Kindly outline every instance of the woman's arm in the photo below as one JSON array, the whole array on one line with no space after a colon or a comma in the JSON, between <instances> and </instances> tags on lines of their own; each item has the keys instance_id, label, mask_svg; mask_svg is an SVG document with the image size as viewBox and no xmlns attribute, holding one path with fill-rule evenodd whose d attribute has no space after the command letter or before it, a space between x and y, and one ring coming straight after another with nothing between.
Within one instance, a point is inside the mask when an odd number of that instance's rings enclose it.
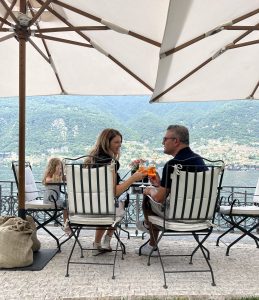
<instances>
[{"instance_id":1,"label":"woman's arm","mask_svg":"<svg viewBox=\"0 0 259 300\"><path fill-rule=\"evenodd\" d=\"M123 192L127 190L134 182L141 181L146 175L142 173L137 171L138 172L136 172L126 180L121 183L116 185L115 191L116 197L120 196Z\"/></svg>"}]
</instances>

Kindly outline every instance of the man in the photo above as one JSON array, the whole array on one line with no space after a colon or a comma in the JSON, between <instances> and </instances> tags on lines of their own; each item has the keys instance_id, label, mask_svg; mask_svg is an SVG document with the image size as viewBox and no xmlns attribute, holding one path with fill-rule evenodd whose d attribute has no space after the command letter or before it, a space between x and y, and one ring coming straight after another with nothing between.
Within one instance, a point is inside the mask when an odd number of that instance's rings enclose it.
<instances>
[{"instance_id":1,"label":"man","mask_svg":"<svg viewBox=\"0 0 259 300\"><path fill-rule=\"evenodd\" d=\"M163 138L164 152L165 153L174 157L166 163L163 170L161 182L158 175L153 182L153 186L145 188L143 192L144 197L142 206L144 215L144 221L137 222L137 228L142 231L150 233L151 231L149 244L146 244L141 250L141 254L148 256L155 245L155 241L158 239L159 230L148 221L148 216L153 215L164 216L164 212L162 210L162 204L170 192L171 186L171 181L170 174L167 174L168 166L172 166L180 163L184 170L184 165L190 165L201 166L202 170L205 165L203 159L197 154L192 151L189 146L189 132L187 128L181 125L169 125ZM157 256L158 254L157 250L153 250L152 256ZM139 249L136 249L136 253L139 253ZM150 200L149 195L154 201Z\"/></svg>"}]
</instances>

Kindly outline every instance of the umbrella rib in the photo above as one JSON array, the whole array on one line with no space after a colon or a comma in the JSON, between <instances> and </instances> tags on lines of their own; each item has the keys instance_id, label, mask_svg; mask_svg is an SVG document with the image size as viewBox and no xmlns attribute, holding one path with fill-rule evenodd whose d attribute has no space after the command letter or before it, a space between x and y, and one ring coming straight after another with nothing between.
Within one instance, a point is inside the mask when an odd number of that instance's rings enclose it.
<instances>
[{"instance_id":1,"label":"umbrella rib","mask_svg":"<svg viewBox=\"0 0 259 300\"><path fill-rule=\"evenodd\" d=\"M248 99L253 99L254 97L255 92L256 92L259 87L259 81L258 81L254 89L250 95L249 95Z\"/></svg>"},{"instance_id":2,"label":"umbrella rib","mask_svg":"<svg viewBox=\"0 0 259 300\"><path fill-rule=\"evenodd\" d=\"M243 47L251 45L258 44L259 42L259 40L255 40L251 41L238 44L230 44L226 47L227 51L229 49L233 49L241 47Z\"/></svg>"},{"instance_id":3,"label":"umbrella rib","mask_svg":"<svg viewBox=\"0 0 259 300\"><path fill-rule=\"evenodd\" d=\"M47 0L41 7L33 17L30 21L29 24L30 26L34 24L38 19L40 16L48 6L52 0Z\"/></svg>"},{"instance_id":4,"label":"umbrella rib","mask_svg":"<svg viewBox=\"0 0 259 300\"><path fill-rule=\"evenodd\" d=\"M235 44L248 35L253 32L253 30L249 30L247 31L241 35L233 41L233 44ZM259 26L259 24L258 22L255 26L257 26L255 27Z\"/></svg>"},{"instance_id":5,"label":"umbrella rib","mask_svg":"<svg viewBox=\"0 0 259 300\"><path fill-rule=\"evenodd\" d=\"M74 30L85 31L89 31L106 30L110 30L110 28L106 26L74 26L73 28L68 27L64 27L46 28L34 30L35 33L44 33L59 32L76 31Z\"/></svg>"},{"instance_id":6,"label":"umbrella rib","mask_svg":"<svg viewBox=\"0 0 259 300\"><path fill-rule=\"evenodd\" d=\"M159 48L161 47L161 43L155 41L146 37L136 33L130 30L128 33L130 35L136 38L146 42L155 46L159 47Z\"/></svg>"},{"instance_id":7,"label":"umbrella rib","mask_svg":"<svg viewBox=\"0 0 259 300\"><path fill-rule=\"evenodd\" d=\"M57 79L60 87L63 94L65 94L65 92L59 77L58 73L54 64L54 62L50 54L48 58L33 41L30 38L28 39L31 44L48 63L49 63L52 68Z\"/></svg>"},{"instance_id":8,"label":"umbrella rib","mask_svg":"<svg viewBox=\"0 0 259 300\"><path fill-rule=\"evenodd\" d=\"M213 29L208 31L208 32L203 34L188 41L176 47L166 51L160 54L160 58L162 58L168 56L185 48L203 39L212 35L220 32L226 28L224 27L229 27L229 26L241 21L254 15L258 13L259 11L259 9L257 9L240 17L233 20L227 24L224 25L224 24ZM249 33L253 31L253 29L251 29L247 32ZM256 27L259 25L258 24L254 26Z\"/></svg>"},{"instance_id":9,"label":"umbrella rib","mask_svg":"<svg viewBox=\"0 0 259 300\"><path fill-rule=\"evenodd\" d=\"M119 66L133 77L138 81L144 85L146 87L152 92L155 90L151 87L139 77L134 73L130 70L124 65L117 60L113 56L109 54L108 57Z\"/></svg>"},{"instance_id":10,"label":"umbrella rib","mask_svg":"<svg viewBox=\"0 0 259 300\"><path fill-rule=\"evenodd\" d=\"M154 102L159 98L174 88L186 79L195 73L211 61L213 60L213 57L211 57L205 61L198 66L183 77L180 79L175 83L161 93L151 100L150 101L150 102Z\"/></svg>"},{"instance_id":11,"label":"umbrella rib","mask_svg":"<svg viewBox=\"0 0 259 300\"><path fill-rule=\"evenodd\" d=\"M42 42L45 49L47 53L48 57L48 62L50 63L55 75L59 85L62 94L66 94L61 81L59 77L59 75L57 71L53 60L47 45L46 41L43 39L42 38ZM28 5L31 12L32 16L34 16L34 12L30 3L29 1L28 4ZM38 23L36 23L36 26L39 31L40 27ZM42 51L43 56L44 58L44 55Z\"/></svg>"},{"instance_id":12,"label":"umbrella rib","mask_svg":"<svg viewBox=\"0 0 259 300\"><path fill-rule=\"evenodd\" d=\"M74 26L58 13L50 7L47 7L48 10L54 15L68 26L68 27L73 28ZM90 42L90 38L88 37L80 31L79 30L75 30L75 32L85 39L89 42ZM42 5L44 2L41 0L36 0Z\"/></svg>"},{"instance_id":13,"label":"umbrella rib","mask_svg":"<svg viewBox=\"0 0 259 300\"><path fill-rule=\"evenodd\" d=\"M248 18L254 15L259 13L259 8L257 9L256 9L248 13L233 20L233 24L235 24Z\"/></svg>"},{"instance_id":14,"label":"umbrella rib","mask_svg":"<svg viewBox=\"0 0 259 300\"><path fill-rule=\"evenodd\" d=\"M54 37L46 35L38 34L33 35L36 37L42 38L46 40L52 40L54 41L61 42L74 45L86 47L91 48L93 48L93 46L89 44L78 42L70 40Z\"/></svg>"},{"instance_id":15,"label":"umbrella rib","mask_svg":"<svg viewBox=\"0 0 259 300\"><path fill-rule=\"evenodd\" d=\"M12 11L12 10L15 5L17 1L18 0L14 0L11 5L10 7L10 11ZM4 17L4 18L6 21L9 15L9 12L6 12L5 16ZM4 23L5 22L1 22L0 27L1 29L3 27ZM9 25L8 23L7 25Z\"/></svg>"},{"instance_id":16,"label":"umbrella rib","mask_svg":"<svg viewBox=\"0 0 259 300\"><path fill-rule=\"evenodd\" d=\"M182 44L176 47L161 53L160 55L160 59L161 58L168 56L185 48L205 38L205 34L203 34L199 36L194 38L194 39L189 40L189 41Z\"/></svg>"},{"instance_id":17,"label":"umbrella rib","mask_svg":"<svg viewBox=\"0 0 259 300\"><path fill-rule=\"evenodd\" d=\"M10 34L0 38L0 42L2 42L14 37L16 35L13 33Z\"/></svg>"},{"instance_id":18,"label":"umbrella rib","mask_svg":"<svg viewBox=\"0 0 259 300\"><path fill-rule=\"evenodd\" d=\"M12 31L8 28L0 28L0 32L9 32Z\"/></svg>"},{"instance_id":19,"label":"umbrella rib","mask_svg":"<svg viewBox=\"0 0 259 300\"><path fill-rule=\"evenodd\" d=\"M253 31L255 30L259 30L259 26L257 25L253 25L255 26L224 26L224 29L227 30L249 30Z\"/></svg>"},{"instance_id":20,"label":"umbrella rib","mask_svg":"<svg viewBox=\"0 0 259 300\"><path fill-rule=\"evenodd\" d=\"M253 40L255 41L251 41L243 43L237 45L233 43L230 44L225 47L222 48L218 51L211 57L198 66L190 72L175 83L158 95L149 102L154 102L159 98L174 88L186 79L195 73L204 66L214 59L228 50L240 47L243 47L259 43L259 40ZM258 83L257 85L250 96L248 97L252 98L258 87Z\"/></svg>"},{"instance_id":21,"label":"umbrella rib","mask_svg":"<svg viewBox=\"0 0 259 300\"><path fill-rule=\"evenodd\" d=\"M81 10L73 7L58 0L53 0L53 3L57 4L69 10L88 18L100 23L107 24L106 21L100 18L88 13ZM109 27L114 31L130 35L145 42L149 43L158 47L161 47L161 43L158 42L148 38L142 35L136 33L132 31L113 25L115 26Z\"/></svg>"},{"instance_id":22,"label":"umbrella rib","mask_svg":"<svg viewBox=\"0 0 259 300\"><path fill-rule=\"evenodd\" d=\"M140 78L134 73L121 63L115 58L111 55L109 54L99 46L97 44L90 40L90 38L81 32L77 30L75 32L85 39L98 51L105 55L120 67L125 71L150 90L153 91L153 88L151 87ZM72 28L74 26L64 18L58 13L56 11L49 7L47 7L48 10L58 18L62 21L68 26ZM36 0L41 4L43 3L42 0ZM56 1L52 1L55 2L56 4Z\"/></svg>"},{"instance_id":23,"label":"umbrella rib","mask_svg":"<svg viewBox=\"0 0 259 300\"><path fill-rule=\"evenodd\" d=\"M3 24L5 24L12 27L13 25L5 19L1 17L0 18L1 23L2 22L1 26L2 28Z\"/></svg>"},{"instance_id":24,"label":"umbrella rib","mask_svg":"<svg viewBox=\"0 0 259 300\"><path fill-rule=\"evenodd\" d=\"M8 6L5 2L4 0L0 0L0 2L6 10L8 15L6 16L10 15L13 20L16 24L18 24L18 20L12 11L12 7L13 9L12 5L11 7L8 7Z\"/></svg>"},{"instance_id":25,"label":"umbrella rib","mask_svg":"<svg viewBox=\"0 0 259 300\"><path fill-rule=\"evenodd\" d=\"M31 38L28 39L28 40L31 44L40 54L49 64L51 63L49 57L46 56L48 55L45 55L41 49L31 40Z\"/></svg>"},{"instance_id":26,"label":"umbrella rib","mask_svg":"<svg viewBox=\"0 0 259 300\"><path fill-rule=\"evenodd\" d=\"M76 8L62 2L57 0L53 0L53 3L58 4L56 5L62 6L62 7L72 11L76 13L84 16L97 22L101 23L101 21L102 19L93 15Z\"/></svg>"}]
</instances>

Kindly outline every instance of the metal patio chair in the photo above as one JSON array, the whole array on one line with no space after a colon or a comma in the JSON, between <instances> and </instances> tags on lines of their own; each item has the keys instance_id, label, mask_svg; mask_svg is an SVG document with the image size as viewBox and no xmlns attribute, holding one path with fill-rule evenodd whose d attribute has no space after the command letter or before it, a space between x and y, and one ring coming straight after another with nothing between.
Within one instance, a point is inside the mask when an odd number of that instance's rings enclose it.
<instances>
[{"instance_id":1,"label":"metal patio chair","mask_svg":"<svg viewBox=\"0 0 259 300\"><path fill-rule=\"evenodd\" d=\"M67 265L66 277L69 277L69 268L70 264L85 264L108 265L113 266L112 278L115 279L115 264L118 251L122 251L122 259L125 252L125 247L120 238L120 232L119 225L122 217L116 217L116 209L117 199L115 198L114 183L115 167L113 163L109 164L87 164L81 162L77 163L74 159L65 159L65 169L67 184L67 194L69 226L75 239L68 258ZM80 247L81 257L82 259L84 256L84 251L89 251L93 250L92 246L88 247L83 247L82 242L79 238L82 229L89 230L93 230L98 227L105 229L113 227L114 231L114 235L117 240L116 247L113 251L114 255L112 261L108 260L112 257L107 257L104 262L91 261L91 257L84 261L72 260L72 257L76 244Z\"/></svg>"},{"instance_id":2,"label":"metal patio chair","mask_svg":"<svg viewBox=\"0 0 259 300\"><path fill-rule=\"evenodd\" d=\"M63 208L57 204L58 198L58 192L54 189L53 189L49 199L50 203L43 203L43 193L46 191L43 189L39 189L36 184L30 163L25 161L25 213L31 216L37 224L37 230L42 229L46 231L56 242L59 252L61 244L59 240L46 226L51 223L55 223L62 226L59 220L63 213ZM19 161L12 161L12 168L15 179L16 184L18 190L18 177ZM19 196L19 189L18 191L18 198Z\"/></svg>"},{"instance_id":3,"label":"metal patio chair","mask_svg":"<svg viewBox=\"0 0 259 300\"><path fill-rule=\"evenodd\" d=\"M239 201L238 197L244 193L239 192L237 193L233 193L229 195L228 200L229 205L220 205L219 211L223 219L230 225L229 229L219 236L216 242L216 245L219 246L219 240L227 234L235 229L240 230L242 234L231 243L227 247L226 256L230 256L229 255L230 248L246 236L251 237L255 242L257 248L259 248L259 239L253 232L259 228L259 221L258 223L259 215L259 180L258 178L256 189L254 194L252 203L244 205ZM248 229L246 225L248 222L248 220L250 225Z\"/></svg>"},{"instance_id":4,"label":"metal patio chair","mask_svg":"<svg viewBox=\"0 0 259 300\"><path fill-rule=\"evenodd\" d=\"M167 288L166 278L166 274L171 273L196 272L211 272L212 285L215 286L214 274L210 262L210 251L203 245L211 233L215 225L213 224L217 206L219 199L224 170L224 165L223 161L211 161L204 159L206 166L182 166L180 161L176 166L169 166L167 172L170 172L172 181L171 191L169 196L164 202L162 206L164 213L164 217L154 216L149 216L149 221L161 231L157 241L156 246L163 273L164 281L164 288ZM197 244L191 254L170 254L162 255L159 245L162 238L169 236L183 236L186 235L192 235ZM168 270L167 264L164 261L164 256L185 256L190 257L190 264L192 264L194 255L200 249L209 269ZM148 257L148 265L150 265L151 256L155 246ZM172 249L167 249L171 252Z\"/></svg>"}]
</instances>

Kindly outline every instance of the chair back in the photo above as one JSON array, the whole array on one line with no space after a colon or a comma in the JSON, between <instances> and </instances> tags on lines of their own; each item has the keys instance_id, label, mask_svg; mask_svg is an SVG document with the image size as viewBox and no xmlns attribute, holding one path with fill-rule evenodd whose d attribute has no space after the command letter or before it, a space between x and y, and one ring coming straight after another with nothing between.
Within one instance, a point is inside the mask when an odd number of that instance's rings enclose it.
<instances>
[{"instance_id":1,"label":"chair back","mask_svg":"<svg viewBox=\"0 0 259 300\"><path fill-rule=\"evenodd\" d=\"M258 178L256 187L255 192L253 198L253 203L257 204L258 206L259 204L259 178Z\"/></svg>"},{"instance_id":2,"label":"chair back","mask_svg":"<svg viewBox=\"0 0 259 300\"><path fill-rule=\"evenodd\" d=\"M115 198L114 187L115 189L114 180L114 164L108 164L94 165L89 165L82 163L77 163L73 162L65 164L66 179L67 185L67 200L70 215L87 215L104 216L111 215L115 217Z\"/></svg>"},{"instance_id":3,"label":"chair back","mask_svg":"<svg viewBox=\"0 0 259 300\"><path fill-rule=\"evenodd\" d=\"M215 216L216 208L219 199L224 169L224 163L221 161L215 161L221 164L217 165L195 166L194 165L190 166L186 165L183 167L180 163L174 166L169 166L168 170L171 174L172 183L169 203L170 203L166 211L166 219L186 221L200 221L209 220L213 221Z\"/></svg>"},{"instance_id":4,"label":"chair back","mask_svg":"<svg viewBox=\"0 0 259 300\"><path fill-rule=\"evenodd\" d=\"M39 196L38 189L35 180L30 163L26 161L25 166L25 202L29 202L38 198ZM18 182L19 175L18 177L19 169L19 162L17 161L13 161L12 164L12 168L14 175L17 187L18 188Z\"/></svg>"}]
</instances>

